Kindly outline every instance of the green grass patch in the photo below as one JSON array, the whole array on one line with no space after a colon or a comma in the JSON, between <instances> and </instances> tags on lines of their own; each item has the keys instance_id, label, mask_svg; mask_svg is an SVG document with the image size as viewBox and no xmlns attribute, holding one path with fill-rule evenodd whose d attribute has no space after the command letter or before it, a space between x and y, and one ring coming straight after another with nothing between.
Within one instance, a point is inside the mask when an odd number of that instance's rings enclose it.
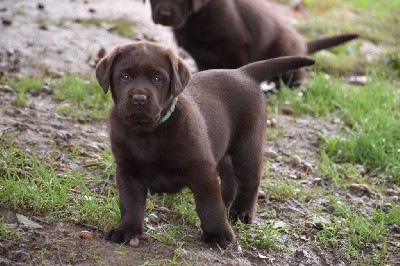
<instances>
[{"instance_id":1,"label":"green grass patch","mask_svg":"<svg viewBox=\"0 0 400 266\"><path fill-rule=\"evenodd\" d=\"M319 1L313 0L309 0L304 3L311 14L304 19L306 20L298 25L298 29L305 34L311 37L316 37L321 31L325 34L331 34L339 32L358 32L365 38L377 43L383 43L392 46L398 45L398 41L400 37L400 33L398 29L400 25L400 20L397 15L400 11L400 5L398 1L386 0L381 1L361 0L354 0L345 2L337 0Z\"/></svg>"},{"instance_id":2,"label":"green grass patch","mask_svg":"<svg viewBox=\"0 0 400 266\"><path fill-rule=\"evenodd\" d=\"M52 158L40 159L34 154L29 153L17 147L8 140L6 143L3 139L0 143L0 177L0 203L25 212L33 212L36 214L44 215L50 222L56 219L78 220L87 225L102 229L108 227L116 222L119 212L116 198L115 198L113 189L109 188L108 195L104 196L99 195L92 191L86 186L82 177L79 173L72 175L57 173L51 165Z\"/></svg>"},{"instance_id":3,"label":"green grass patch","mask_svg":"<svg viewBox=\"0 0 400 266\"><path fill-rule=\"evenodd\" d=\"M77 118L84 121L93 119L104 118L111 102L109 95L104 93L97 81L93 80L88 80L76 77L75 75L68 75L64 77L53 81L53 86L54 88L53 93L56 99L65 103L65 104L58 107L58 111L71 113L73 117Z\"/></svg>"},{"instance_id":4,"label":"green grass patch","mask_svg":"<svg viewBox=\"0 0 400 266\"><path fill-rule=\"evenodd\" d=\"M333 239L339 242L338 247L342 254L347 260L352 261L356 260L362 262L365 258L364 253L371 253L369 249L371 244L378 244L369 258L375 260L374 265L382 265L387 250L386 245L388 234L385 226L391 224L395 224L400 222L400 207L393 203L388 213L378 209L374 210L370 216L366 216L358 212L357 209L331 197L331 205L334 209L333 223L326 226L321 231L317 233L317 238L323 243L331 245Z\"/></svg>"},{"instance_id":5,"label":"green grass patch","mask_svg":"<svg viewBox=\"0 0 400 266\"><path fill-rule=\"evenodd\" d=\"M277 249L281 248L278 239L278 237L283 228L277 227L276 228L275 223L264 224L260 225L244 224L239 221L234 227L240 240L250 246L255 247L262 249L266 249L270 248Z\"/></svg>"},{"instance_id":6,"label":"green grass patch","mask_svg":"<svg viewBox=\"0 0 400 266\"><path fill-rule=\"evenodd\" d=\"M75 22L83 25L87 27L93 25L98 27L102 26L106 27L109 32L115 33L122 36L132 39L136 38L137 36L135 32L135 28L137 27L137 22L133 21L126 17L120 17L122 18L111 19L89 18L79 18L75 19Z\"/></svg>"},{"instance_id":7,"label":"green grass patch","mask_svg":"<svg viewBox=\"0 0 400 266\"><path fill-rule=\"evenodd\" d=\"M397 184L400 184L400 90L384 77L377 75L370 75L366 86L353 86L341 83L338 78L326 78L325 74L321 73L309 80L303 91L293 91L289 89L283 89L281 93L269 97L273 107L289 102L294 109L296 114L307 113L319 117L325 117L329 119L339 119L343 125L343 136L325 138L322 144L321 151L325 152L335 163L350 163L364 165L367 169L379 171L392 176Z\"/></svg>"}]
</instances>

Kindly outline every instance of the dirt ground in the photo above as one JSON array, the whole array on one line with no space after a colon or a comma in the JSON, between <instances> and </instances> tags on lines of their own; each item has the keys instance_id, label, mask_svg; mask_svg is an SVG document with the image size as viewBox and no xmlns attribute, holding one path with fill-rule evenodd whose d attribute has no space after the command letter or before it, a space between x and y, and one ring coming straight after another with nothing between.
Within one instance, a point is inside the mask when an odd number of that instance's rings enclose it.
<instances>
[{"instance_id":1,"label":"dirt ground","mask_svg":"<svg viewBox=\"0 0 400 266\"><path fill-rule=\"evenodd\" d=\"M142 1L126 0L47 0L42 2L25 0L2 0L0 4L0 13L3 23L0 27L0 72L43 77L47 75L62 75L66 73L93 74L93 62L100 48L104 48L108 51L117 44L127 42L132 40L107 31L107 25L87 27L75 22L74 18L109 18L126 17L139 23L137 27L137 38L156 40L172 48L185 58L186 62L195 70L193 62L184 52L178 49L168 28L153 24L151 18L149 4L143 5ZM92 240L83 240L78 237L79 232L89 229L74 223L64 222L48 224L39 216L30 218L40 223L45 228L39 229L29 229L17 223L16 213L5 206L0 206L0 213L5 219L7 225L17 227L22 237L17 241L0 239L0 265L60 265L69 264L71 253L75 254L73 265L136 265L149 261L157 261L168 263L175 255L174 249L155 240L150 240L139 247L121 246L104 241L104 232L96 231ZM24 107L19 107L8 104L14 100L17 95L3 87L0 91L0 104L7 107L0 109L0 135L4 132L14 132L15 141L28 150L33 150L40 155L46 153L56 142L97 147L107 145L108 141L106 121L98 121L88 124L82 123L64 113L57 112L56 108L59 103L50 94L43 92L36 95L28 95L28 104ZM253 248L243 248L236 240L224 252L204 246L199 240L197 230L193 229L181 250L180 257L190 264L209 265L348 265L333 248L328 246L306 245L311 236L303 236L287 245L284 250L269 250ZM270 117L276 119L283 132L278 141L268 141L266 149L273 149L281 156L291 156L296 154L315 167L318 160L317 152L319 143L319 135L339 134L339 128L336 124L306 116L300 118L279 114L270 109ZM290 226L299 226L309 219L309 208L316 205L323 205L327 199L322 198L318 201L305 203L289 198L284 201L272 201L260 202L256 223L263 224L269 219L266 210L275 208L281 221L285 221L285 217L295 214L299 217L297 223ZM304 170L294 167L278 157L269 161L271 174L291 176L306 187L312 187L321 182L312 174L299 178ZM68 171L81 166L82 162L75 158L69 158L67 154L60 154L60 164ZM357 198L348 191L338 190L331 193L345 195L372 207L375 201L369 197ZM400 260L400 256L389 248L389 259L395 266ZM295 20L295 15L287 7L277 7ZM288 233L282 233L280 237L283 243ZM43 4L43 8L38 7L39 2ZM44 248L50 252L43 253Z\"/></svg>"}]
</instances>

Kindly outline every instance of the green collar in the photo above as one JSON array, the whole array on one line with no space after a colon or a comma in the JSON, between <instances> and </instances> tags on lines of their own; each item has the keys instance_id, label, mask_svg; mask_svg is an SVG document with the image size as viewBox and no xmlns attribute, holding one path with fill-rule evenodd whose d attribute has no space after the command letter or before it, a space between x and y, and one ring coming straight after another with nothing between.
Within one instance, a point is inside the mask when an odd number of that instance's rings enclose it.
<instances>
[{"instance_id":1,"label":"green collar","mask_svg":"<svg viewBox=\"0 0 400 266\"><path fill-rule=\"evenodd\" d=\"M178 97L176 97L173 101L173 102L168 111L164 116L158 123L158 125L162 124L163 123L170 118L170 117L174 111L176 106L177 100L178 102Z\"/></svg>"}]
</instances>

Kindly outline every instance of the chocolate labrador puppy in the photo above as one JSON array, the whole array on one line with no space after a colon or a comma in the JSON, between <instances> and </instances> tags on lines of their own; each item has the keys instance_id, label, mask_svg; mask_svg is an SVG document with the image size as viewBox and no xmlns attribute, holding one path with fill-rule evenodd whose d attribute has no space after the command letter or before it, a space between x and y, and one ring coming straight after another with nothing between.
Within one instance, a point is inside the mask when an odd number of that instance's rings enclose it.
<instances>
[{"instance_id":1,"label":"chocolate labrador puppy","mask_svg":"<svg viewBox=\"0 0 400 266\"><path fill-rule=\"evenodd\" d=\"M109 231L106 238L113 242L128 242L133 238L143 233L143 224L147 191L174 193L188 186L193 192L203 234L202 239L206 242L225 246L235 238L227 219L227 207L232 219L239 219L245 223L251 223L255 215L257 195L262 173L262 155L266 118L266 103L258 84L266 79L289 70L313 64L314 60L304 57L287 57L258 62L233 70L209 70L192 75L183 61L163 46L147 42L138 42L118 47L99 62L96 68L96 76L105 93L110 88L114 104L110 111L110 135L112 150L117 165L116 172L116 179L119 195L121 219L117 226Z\"/></svg>"},{"instance_id":2,"label":"chocolate labrador puppy","mask_svg":"<svg viewBox=\"0 0 400 266\"><path fill-rule=\"evenodd\" d=\"M357 34L347 34L329 37L306 42L301 35L286 23L282 21L271 11L263 0L150 0L153 22L172 27L177 43L191 54L195 61L199 70L226 68L236 68L252 62L289 55L305 55L346 42L357 37ZM285 84L292 86L300 85L306 76L306 72L303 68L282 76Z\"/></svg>"}]
</instances>

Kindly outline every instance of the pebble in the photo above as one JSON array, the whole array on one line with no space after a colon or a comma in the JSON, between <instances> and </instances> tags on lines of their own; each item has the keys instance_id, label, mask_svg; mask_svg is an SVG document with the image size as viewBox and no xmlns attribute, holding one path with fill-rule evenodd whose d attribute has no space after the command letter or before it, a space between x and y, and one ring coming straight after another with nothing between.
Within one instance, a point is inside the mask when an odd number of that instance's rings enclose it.
<instances>
[{"instance_id":1,"label":"pebble","mask_svg":"<svg viewBox=\"0 0 400 266\"><path fill-rule=\"evenodd\" d=\"M272 129L273 128L277 126L277 122L276 118L272 118L270 119L271 125Z\"/></svg>"},{"instance_id":2,"label":"pebble","mask_svg":"<svg viewBox=\"0 0 400 266\"><path fill-rule=\"evenodd\" d=\"M90 240L93 238L93 233L89 231L81 231L79 234L79 236L81 239Z\"/></svg>"},{"instance_id":3,"label":"pebble","mask_svg":"<svg viewBox=\"0 0 400 266\"><path fill-rule=\"evenodd\" d=\"M94 8L89 8L88 11L93 14L94 13L96 13L96 9Z\"/></svg>"},{"instance_id":4,"label":"pebble","mask_svg":"<svg viewBox=\"0 0 400 266\"><path fill-rule=\"evenodd\" d=\"M134 247L138 247L140 242L138 238L135 237L133 238L129 241L129 245Z\"/></svg>"},{"instance_id":5,"label":"pebble","mask_svg":"<svg viewBox=\"0 0 400 266\"><path fill-rule=\"evenodd\" d=\"M350 190L355 191L359 191L369 193L370 191L367 185L362 184L358 184L354 183L350 185Z\"/></svg>"},{"instance_id":6,"label":"pebble","mask_svg":"<svg viewBox=\"0 0 400 266\"><path fill-rule=\"evenodd\" d=\"M306 173L311 172L313 171L313 167L310 163L306 162L303 164L303 167L304 171L308 172Z\"/></svg>"},{"instance_id":7,"label":"pebble","mask_svg":"<svg viewBox=\"0 0 400 266\"><path fill-rule=\"evenodd\" d=\"M157 215L153 214L149 214L148 219L149 217L150 222L154 224L158 224L160 221L159 217Z\"/></svg>"},{"instance_id":8,"label":"pebble","mask_svg":"<svg viewBox=\"0 0 400 266\"><path fill-rule=\"evenodd\" d=\"M293 155L292 158L292 164L297 167L301 166L302 161L300 157L297 155Z\"/></svg>"},{"instance_id":9,"label":"pebble","mask_svg":"<svg viewBox=\"0 0 400 266\"><path fill-rule=\"evenodd\" d=\"M388 196L396 196L400 195L400 192L393 189L387 189L386 192Z\"/></svg>"},{"instance_id":10,"label":"pebble","mask_svg":"<svg viewBox=\"0 0 400 266\"><path fill-rule=\"evenodd\" d=\"M45 24L41 24L39 27L39 29L44 30L48 30L48 26Z\"/></svg>"},{"instance_id":11,"label":"pebble","mask_svg":"<svg viewBox=\"0 0 400 266\"><path fill-rule=\"evenodd\" d=\"M3 16L2 20L2 24L6 26L10 26L12 24L12 20L8 18L4 18Z\"/></svg>"},{"instance_id":12,"label":"pebble","mask_svg":"<svg viewBox=\"0 0 400 266\"><path fill-rule=\"evenodd\" d=\"M260 201L265 200L266 200L267 196L265 191L261 190L259 190L258 193L258 200L262 200Z\"/></svg>"},{"instance_id":13,"label":"pebble","mask_svg":"<svg viewBox=\"0 0 400 266\"><path fill-rule=\"evenodd\" d=\"M269 149L265 151L264 154L265 157L274 159L278 157L279 156L277 152L271 149Z\"/></svg>"},{"instance_id":14,"label":"pebble","mask_svg":"<svg viewBox=\"0 0 400 266\"><path fill-rule=\"evenodd\" d=\"M349 79L350 83L357 85L366 85L368 80L369 79L365 76L351 76Z\"/></svg>"},{"instance_id":15,"label":"pebble","mask_svg":"<svg viewBox=\"0 0 400 266\"><path fill-rule=\"evenodd\" d=\"M322 179L320 178L316 178L311 182L314 184L320 186L322 185Z\"/></svg>"},{"instance_id":16,"label":"pebble","mask_svg":"<svg viewBox=\"0 0 400 266\"><path fill-rule=\"evenodd\" d=\"M338 249L339 245L339 242L335 239L331 239L331 245L333 249Z\"/></svg>"},{"instance_id":17,"label":"pebble","mask_svg":"<svg viewBox=\"0 0 400 266\"><path fill-rule=\"evenodd\" d=\"M365 175L367 172L363 165L356 165L356 167L358 171L361 175Z\"/></svg>"},{"instance_id":18,"label":"pebble","mask_svg":"<svg viewBox=\"0 0 400 266\"><path fill-rule=\"evenodd\" d=\"M291 115L293 114L293 110L292 108L288 106L284 106L283 108L282 106L282 113L286 115Z\"/></svg>"},{"instance_id":19,"label":"pebble","mask_svg":"<svg viewBox=\"0 0 400 266\"><path fill-rule=\"evenodd\" d=\"M387 202L388 203L384 203L381 207L382 211L386 213L390 211L392 208L392 207L391 203Z\"/></svg>"},{"instance_id":20,"label":"pebble","mask_svg":"<svg viewBox=\"0 0 400 266\"><path fill-rule=\"evenodd\" d=\"M45 5L43 3L39 3L38 2L37 7L39 10L44 10L45 9Z\"/></svg>"}]
</instances>

